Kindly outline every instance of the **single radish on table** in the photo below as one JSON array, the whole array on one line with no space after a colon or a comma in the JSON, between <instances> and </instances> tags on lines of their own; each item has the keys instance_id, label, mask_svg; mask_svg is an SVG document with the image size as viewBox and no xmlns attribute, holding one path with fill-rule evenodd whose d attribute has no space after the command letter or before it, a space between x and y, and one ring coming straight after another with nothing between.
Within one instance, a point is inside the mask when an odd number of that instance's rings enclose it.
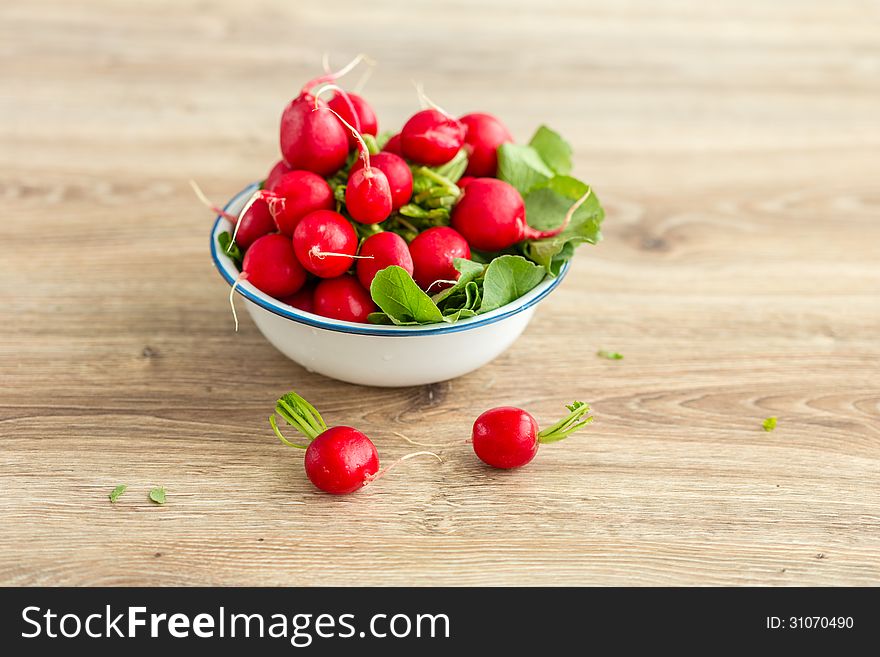
<instances>
[{"instance_id":1,"label":"single radish on table","mask_svg":"<svg viewBox=\"0 0 880 657\"><path fill-rule=\"evenodd\" d=\"M363 258L358 260L356 270L358 279L365 289L369 290L371 283L377 272L395 264L411 275L414 273L413 260L408 246L405 240L397 234L392 232L380 232L369 237L362 243L359 254Z\"/></svg>"},{"instance_id":2,"label":"single radish on table","mask_svg":"<svg viewBox=\"0 0 880 657\"><path fill-rule=\"evenodd\" d=\"M477 178L467 184L451 213L451 226L461 234L473 248L488 251L498 251L509 247L525 239L542 239L555 236L566 228L574 213L590 195L590 190L570 207L561 224L555 229L541 231L527 225L525 205L522 197L516 189L507 182L492 178Z\"/></svg>"},{"instance_id":3,"label":"single radish on table","mask_svg":"<svg viewBox=\"0 0 880 657\"><path fill-rule=\"evenodd\" d=\"M422 289L430 293L436 293L452 285L458 280L460 273L454 266L454 258L470 258L470 249L468 243L462 235L452 228L443 226L430 228L417 235L409 245L413 266L413 278Z\"/></svg>"},{"instance_id":4,"label":"single radish on table","mask_svg":"<svg viewBox=\"0 0 880 657\"><path fill-rule=\"evenodd\" d=\"M390 152L384 151L370 157L370 163L373 168L382 171L388 180L391 194L392 209L396 210L409 202L413 191L413 178L411 170L402 157ZM364 158L358 158L351 167L350 175L364 167Z\"/></svg>"},{"instance_id":5,"label":"single radish on table","mask_svg":"<svg viewBox=\"0 0 880 657\"><path fill-rule=\"evenodd\" d=\"M311 90L319 85L331 83L350 71L362 60L364 56L359 56L340 71L323 75L308 82L297 97L288 104L282 114L280 129L280 147L284 161L293 169L303 169L325 176L331 175L342 167L347 158L349 150L349 140L345 127L330 112L313 112L315 107L327 107L327 103L312 95Z\"/></svg>"},{"instance_id":6,"label":"single radish on table","mask_svg":"<svg viewBox=\"0 0 880 657\"><path fill-rule=\"evenodd\" d=\"M329 210L318 210L303 217L295 228L293 236L293 248L299 261L306 270L322 278L332 278L340 275L349 269L353 263L358 243L357 235L352 225L339 213Z\"/></svg>"},{"instance_id":7,"label":"single radish on table","mask_svg":"<svg viewBox=\"0 0 880 657\"><path fill-rule=\"evenodd\" d=\"M282 160L279 160L273 167L268 174L263 183L263 189L271 189L276 180L286 173L292 170L288 164Z\"/></svg>"},{"instance_id":8,"label":"single radish on table","mask_svg":"<svg viewBox=\"0 0 880 657\"><path fill-rule=\"evenodd\" d=\"M314 289L313 302L314 313L329 318L360 323L367 323L368 314L378 310L369 293L353 275L343 274L342 276L321 280Z\"/></svg>"},{"instance_id":9,"label":"single radish on table","mask_svg":"<svg viewBox=\"0 0 880 657\"><path fill-rule=\"evenodd\" d=\"M497 149L502 143L514 141L512 136L500 120L493 116L485 113L472 113L463 116L459 119L466 129L464 141L468 156L468 164L464 175L475 177L495 177L497 168Z\"/></svg>"},{"instance_id":10,"label":"single radish on table","mask_svg":"<svg viewBox=\"0 0 880 657\"><path fill-rule=\"evenodd\" d=\"M407 160L431 166L438 166L450 161L458 152L464 143L465 129L461 122L437 109L426 109L415 114L407 121L400 133L400 142L403 155Z\"/></svg>"},{"instance_id":11,"label":"single radish on table","mask_svg":"<svg viewBox=\"0 0 880 657\"><path fill-rule=\"evenodd\" d=\"M332 109L347 122L355 126L361 134L368 134L375 137L378 133L378 123L376 115L369 103L360 95L350 92L344 92L340 90L327 104ZM356 141L353 136L349 135L349 147L356 147Z\"/></svg>"},{"instance_id":12,"label":"single radish on table","mask_svg":"<svg viewBox=\"0 0 880 657\"><path fill-rule=\"evenodd\" d=\"M480 460L493 467L507 469L520 467L530 462L536 455L539 445L559 441L592 421L593 417L588 415L590 411L589 405L577 401L567 407L570 412L568 416L546 429L540 430L534 417L524 410L514 407L499 407L484 412L474 422L472 436L473 449Z\"/></svg>"},{"instance_id":13,"label":"single radish on table","mask_svg":"<svg viewBox=\"0 0 880 657\"><path fill-rule=\"evenodd\" d=\"M291 170L276 178L273 184L266 187L269 206L278 229L282 233L291 236L297 224L305 215L317 210L332 210L336 206L332 189L322 177L312 172L303 170Z\"/></svg>"},{"instance_id":14,"label":"single radish on table","mask_svg":"<svg viewBox=\"0 0 880 657\"><path fill-rule=\"evenodd\" d=\"M269 422L277 437L287 446L306 450L304 462L305 471L311 482L322 491L339 495L355 492L382 476L398 463L420 455L430 455L442 461L439 456L431 452L418 452L407 455L380 472L378 453L374 444L365 434L349 426L336 426L329 429L316 408L296 393L290 392L276 401L275 412L288 424L294 427L309 440L308 446L289 441L279 430L274 414L269 417Z\"/></svg>"}]
</instances>

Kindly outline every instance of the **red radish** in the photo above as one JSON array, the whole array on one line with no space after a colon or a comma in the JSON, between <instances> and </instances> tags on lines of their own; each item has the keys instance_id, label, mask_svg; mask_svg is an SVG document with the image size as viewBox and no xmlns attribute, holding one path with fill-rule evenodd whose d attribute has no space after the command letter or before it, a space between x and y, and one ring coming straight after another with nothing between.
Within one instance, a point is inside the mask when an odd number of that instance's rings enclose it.
<instances>
[{"instance_id":1,"label":"red radish","mask_svg":"<svg viewBox=\"0 0 880 657\"><path fill-rule=\"evenodd\" d=\"M261 237L275 231L275 224L271 214L269 206L266 200L259 198L251 206L237 221L237 226L234 231L236 244L244 251L250 248L253 243Z\"/></svg>"},{"instance_id":2,"label":"red radish","mask_svg":"<svg viewBox=\"0 0 880 657\"><path fill-rule=\"evenodd\" d=\"M345 203L347 211L355 221L365 224L379 223L387 219L392 211L392 198L389 180L381 170L371 166L371 157L367 146L358 130L329 107L321 108L317 104L324 87L316 93L316 110L325 109L337 116L340 122L348 128L355 139L363 162L363 168L352 171L346 184L345 195Z\"/></svg>"},{"instance_id":3,"label":"red radish","mask_svg":"<svg viewBox=\"0 0 880 657\"><path fill-rule=\"evenodd\" d=\"M461 274L455 268L453 262L455 258L470 258L470 249L468 243L457 231L448 227L443 226L430 228L419 234L409 245L413 263L413 279L423 290L436 293L454 284Z\"/></svg>"},{"instance_id":4,"label":"red radish","mask_svg":"<svg viewBox=\"0 0 880 657\"><path fill-rule=\"evenodd\" d=\"M306 451L304 462L306 473L311 482L319 489L332 494L346 494L354 492L368 484L376 475L379 469L378 453L373 443L366 435L351 427L345 426L337 426L325 430L312 441Z\"/></svg>"},{"instance_id":5,"label":"red radish","mask_svg":"<svg viewBox=\"0 0 880 657\"><path fill-rule=\"evenodd\" d=\"M247 250L257 239L267 234L275 232L276 227L266 200L262 196L262 192L255 192L238 217L219 208L209 200L195 182L191 180L190 183L197 196L209 209L230 221L233 226L234 243L243 251Z\"/></svg>"},{"instance_id":6,"label":"red radish","mask_svg":"<svg viewBox=\"0 0 880 657\"><path fill-rule=\"evenodd\" d=\"M390 266L395 265L399 266L412 275L413 271L413 262L407 242L396 233L388 232L381 232L368 237L360 247L360 255L368 258L358 260L356 267L357 277L365 289L369 290L371 283L377 272Z\"/></svg>"},{"instance_id":7,"label":"red radish","mask_svg":"<svg viewBox=\"0 0 880 657\"><path fill-rule=\"evenodd\" d=\"M442 461L439 456L431 452L417 452L405 456L380 472L378 454L374 444L365 434L349 426L336 426L329 429L316 408L296 393L290 392L276 401L275 412L288 423L310 440L308 447L294 443L285 438L278 428L274 414L269 417L270 424L277 437L287 446L306 450L304 464L307 476L316 487L325 492L338 495L352 493L377 480L398 463L420 455L430 455Z\"/></svg>"},{"instance_id":8,"label":"red radish","mask_svg":"<svg viewBox=\"0 0 880 657\"><path fill-rule=\"evenodd\" d=\"M287 163L280 159L273 167L268 174L263 185L263 189L271 189L275 182L284 174L292 170Z\"/></svg>"},{"instance_id":9,"label":"red radish","mask_svg":"<svg viewBox=\"0 0 880 657\"><path fill-rule=\"evenodd\" d=\"M451 226L460 232L471 246L479 250L496 251L507 248L525 239L541 239L557 235L565 229L574 213L590 194L590 190L571 206L560 226L552 230L540 231L529 226L526 221L525 205L518 191L506 182L491 178L477 178L467 185L451 214Z\"/></svg>"},{"instance_id":10,"label":"red radish","mask_svg":"<svg viewBox=\"0 0 880 657\"><path fill-rule=\"evenodd\" d=\"M370 163L372 167L383 172L388 180L390 188L392 203L392 209L396 210L410 201L413 189L413 178L411 169L401 157L389 152L381 152L370 156ZM359 158L352 166L350 175L364 166L363 159Z\"/></svg>"},{"instance_id":11,"label":"red radish","mask_svg":"<svg viewBox=\"0 0 880 657\"><path fill-rule=\"evenodd\" d=\"M328 102L328 106L338 114L347 122L355 126L361 134L369 134L376 137L378 131L378 124L376 116L372 108L362 96L351 92L343 93L338 93ZM349 136L349 146L356 146L356 141L353 136Z\"/></svg>"},{"instance_id":12,"label":"red radish","mask_svg":"<svg viewBox=\"0 0 880 657\"><path fill-rule=\"evenodd\" d=\"M469 183L477 178L470 176L464 176L458 180L456 184L460 189L464 189Z\"/></svg>"},{"instance_id":13,"label":"red radish","mask_svg":"<svg viewBox=\"0 0 880 657\"><path fill-rule=\"evenodd\" d=\"M318 210L303 217L295 228L293 236L293 248L299 261L305 269L322 278L333 278L341 275L351 267L357 249L358 241L354 227L340 214L330 210Z\"/></svg>"},{"instance_id":14,"label":"red radish","mask_svg":"<svg viewBox=\"0 0 880 657\"><path fill-rule=\"evenodd\" d=\"M347 273L336 278L324 279L317 284L314 293L314 310L315 314L334 319L362 323L367 323L367 318L369 314L377 309L368 291L360 284L356 278Z\"/></svg>"},{"instance_id":15,"label":"red radish","mask_svg":"<svg viewBox=\"0 0 880 657\"><path fill-rule=\"evenodd\" d=\"M383 152L388 152L403 157L403 154L401 146L401 135L398 133L389 138L385 145L382 149Z\"/></svg>"},{"instance_id":16,"label":"red radish","mask_svg":"<svg viewBox=\"0 0 880 657\"><path fill-rule=\"evenodd\" d=\"M451 160L461 148L464 142L465 134L464 126L457 120L436 109L426 109L415 114L406 123L400 133L402 153L406 159L430 166L439 166Z\"/></svg>"},{"instance_id":17,"label":"red radish","mask_svg":"<svg viewBox=\"0 0 880 657\"><path fill-rule=\"evenodd\" d=\"M327 107L327 103L311 95L311 90L316 86L332 82L354 68L364 58L360 56L338 72L325 74L308 82L297 97L289 103L282 113L280 131L280 148L285 161L292 169L304 169L327 177L342 167L348 155L349 143L345 128L328 112L313 112L314 107Z\"/></svg>"},{"instance_id":18,"label":"red radish","mask_svg":"<svg viewBox=\"0 0 880 657\"><path fill-rule=\"evenodd\" d=\"M475 453L484 462L493 467L507 469L520 467L530 462L535 456L540 444L555 442L561 440L593 420L593 416L583 417L590 412L590 406L579 401L567 406L570 414L552 426L539 431L537 422L530 413L515 407L498 407L482 413L473 424L472 442Z\"/></svg>"},{"instance_id":19,"label":"red radish","mask_svg":"<svg viewBox=\"0 0 880 657\"><path fill-rule=\"evenodd\" d=\"M502 143L514 141L508 130L496 117L483 113L471 113L461 117L460 121L466 127L465 146L468 152L468 164L464 175L476 177L495 177L497 168L497 149Z\"/></svg>"},{"instance_id":20,"label":"red radish","mask_svg":"<svg viewBox=\"0 0 880 657\"><path fill-rule=\"evenodd\" d=\"M242 265L243 277L258 289L275 298L281 298L296 293L306 281L306 273L297 258L289 238L279 234L271 234L258 238L245 253Z\"/></svg>"},{"instance_id":21,"label":"red radish","mask_svg":"<svg viewBox=\"0 0 880 657\"><path fill-rule=\"evenodd\" d=\"M366 167L356 170L348 179L345 192L345 202L346 208L353 219L364 224L375 224L386 220L392 212L392 194L388 179L380 169Z\"/></svg>"},{"instance_id":22,"label":"red radish","mask_svg":"<svg viewBox=\"0 0 880 657\"><path fill-rule=\"evenodd\" d=\"M269 199L269 206L273 213L275 221L279 231L291 237L297 224L308 213L318 210L331 210L336 206L333 192L329 185L323 178L312 172L303 170L292 170L277 178L273 185L266 190L277 196L277 200Z\"/></svg>"},{"instance_id":23,"label":"red radish","mask_svg":"<svg viewBox=\"0 0 880 657\"><path fill-rule=\"evenodd\" d=\"M313 300L314 290L314 286L307 284L294 294L278 299L282 302L293 307L310 313L314 313L314 304Z\"/></svg>"}]
</instances>

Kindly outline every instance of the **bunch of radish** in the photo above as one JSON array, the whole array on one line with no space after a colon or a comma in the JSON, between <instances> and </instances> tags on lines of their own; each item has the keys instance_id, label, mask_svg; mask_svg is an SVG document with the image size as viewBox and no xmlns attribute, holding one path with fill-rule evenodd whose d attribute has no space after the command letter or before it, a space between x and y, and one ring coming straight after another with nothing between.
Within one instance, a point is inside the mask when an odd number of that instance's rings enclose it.
<instances>
[{"instance_id":1,"label":"bunch of radish","mask_svg":"<svg viewBox=\"0 0 880 657\"><path fill-rule=\"evenodd\" d=\"M339 71L326 73L308 81L284 109L280 121L280 160L272 166L261 187L235 216L218 210L198 192L207 204L231 222L221 246L240 268L240 278L268 295L300 310L339 320L364 323L378 309L369 289L377 273L390 266L400 267L426 292L434 295L455 284L460 275L454 261L479 255L483 264L527 241L550 239L563 231L570 217L551 230L538 230L527 224L524 197L515 186L499 178L498 148L514 140L502 121L484 112L453 116L421 96L427 107L415 113L397 133L380 135L376 113L363 95L339 87L340 79L363 60L361 56Z\"/></svg>"}]
</instances>

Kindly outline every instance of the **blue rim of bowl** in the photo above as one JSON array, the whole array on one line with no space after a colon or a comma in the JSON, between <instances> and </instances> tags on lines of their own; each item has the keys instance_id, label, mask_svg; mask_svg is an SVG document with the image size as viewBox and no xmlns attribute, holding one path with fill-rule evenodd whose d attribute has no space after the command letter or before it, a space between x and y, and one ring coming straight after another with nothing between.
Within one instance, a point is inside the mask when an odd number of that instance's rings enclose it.
<instances>
[{"instance_id":1,"label":"blue rim of bowl","mask_svg":"<svg viewBox=\"0 0 880 657\"><path fill-rule=\"evenodd\" d=\"M410 337L451 333L475 329L506 319L535 305L552 292L561 282L568 272L571 263L565 262L556 277L544 281L523 297L485 315L466 319L455 323L409 326L368 325L325 318L293 308L261 293L256 294L242 284L236 287L236 292L259 307L281 317L312 327L330 331L361 335L392 337ZM216 237L223 217L218 215L211 231L211 254L214 265L224 280L231 286L236 280L221 260ZM224 207L224 211L259 189L259 183L253 183L236 194ZM222 256L234 271L234 265L227 256Z\"/></svg>"}]
</instances>

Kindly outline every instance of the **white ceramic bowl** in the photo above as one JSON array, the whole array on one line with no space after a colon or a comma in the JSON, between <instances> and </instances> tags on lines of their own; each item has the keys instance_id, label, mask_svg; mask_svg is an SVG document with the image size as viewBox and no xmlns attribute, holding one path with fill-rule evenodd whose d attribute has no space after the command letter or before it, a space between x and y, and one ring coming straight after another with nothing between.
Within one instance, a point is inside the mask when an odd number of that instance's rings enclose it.
<instances>
[{"instance_id":1,"label":"white ceramic bowl","mask_svg":"<svg viewBox=\"0 0 880 657\"><path fill-rule=\"evenodd\" d=\"M534 313L536 304L544 298L562 281L568 270L567 262L557 277L548 278L521 298L496 310L454 323L407 327L363 324L331 319L296 309L265 294L244 280L236 288L254 322L269 342L285 355L307 369L338 380L368 386L395 387L427 384L455 378L477 369L500 355L520 336ZM216 237L222 232L231 230L231 222L218 216L211 234L211 254L217 269L228 284L232 285L239 273L231 259L219 250ZM257 186L253 184L240 192L226 205L226 212L237 215Z\"/></svg>"}]
</instances>

